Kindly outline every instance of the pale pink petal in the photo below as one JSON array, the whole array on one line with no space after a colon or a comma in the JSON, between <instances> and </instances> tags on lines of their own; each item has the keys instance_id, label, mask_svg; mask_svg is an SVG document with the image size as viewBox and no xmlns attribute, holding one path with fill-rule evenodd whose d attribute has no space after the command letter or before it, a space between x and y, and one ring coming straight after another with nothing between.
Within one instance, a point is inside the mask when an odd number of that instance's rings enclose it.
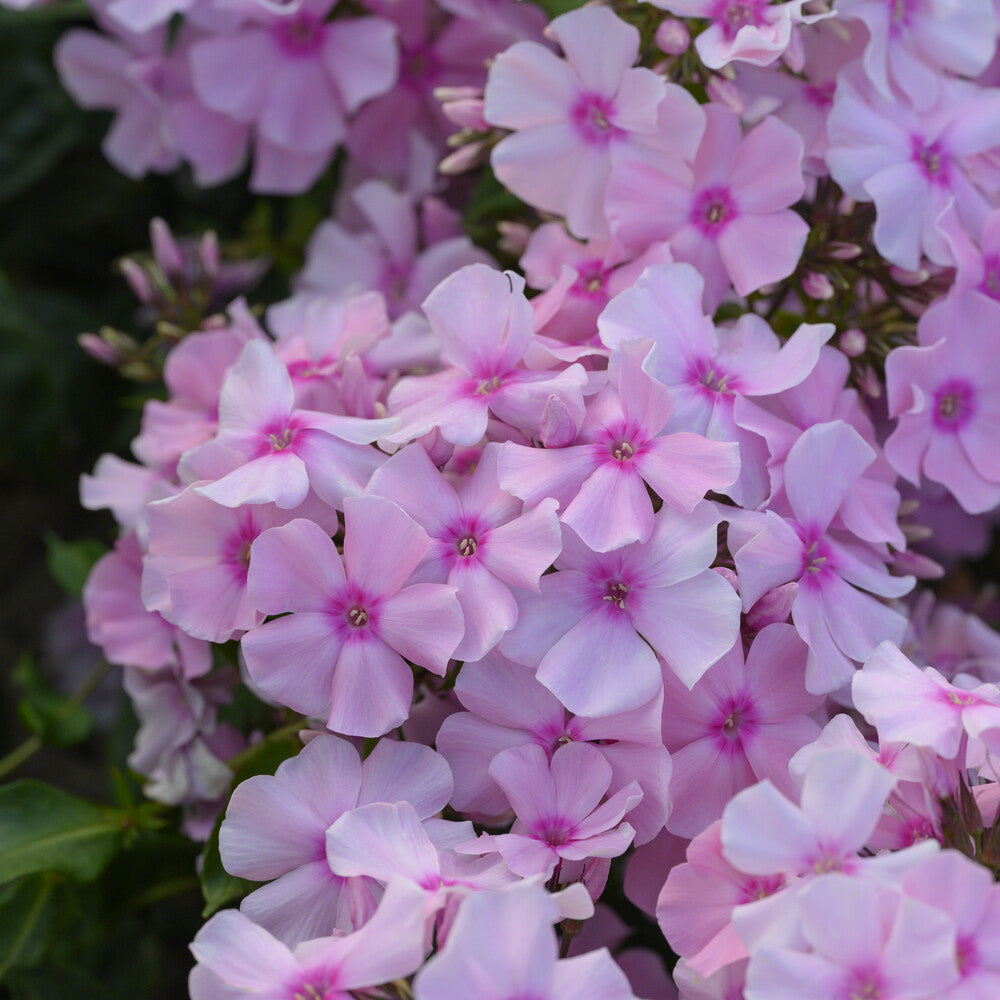
<instances>
[{"instance_id":1,"label":"pale pink petal","mask_svg":"<svg viewBox=\"0 0 1000 1000\"><path fill-rule=\"evenodd\" d=\"M712 441L697 434L683 432L656 438L638 458L636 464L642 476L667 505L689 514L709 490L722 491L736 481L740 469L739 446L731 442Z\"/></svg>"},{"instance_id":2,"label":"pale pink petal","mask_svg":"<svg viewBox=\"0 0 1000 1000\"><path fill-rule=\"evenodd\" d=\"M362 785L357 805L379 802L407 801L413 805L421 819L425 819L440 811L448 801L452 791L452 777L447 762L429 747L416 743L381 740L362 765Z\"/></svg>"},{"instance_id":3,"label":"pale pink petal","mask_svg":"<svg viewBox=\"0 0 1000 1000\"><path fill-rule=\"evenodd\" d=\"M380 496L349 497L344 501L345 519L344 562L351 581L373 595L391 595L398 591L409 578L426 553L430 543L427 533L395 503Z\"/></svg>"},{"instance_id":4,"label":"pale pink petal","mask_svg":"<svg viewBox=\"0 0 1000 1000\"><path fill-rule=\"evenodd\" d=\"M443 676L464 632L463 615L454 587L440 584L426 583L406 587L384 601L378 609L377 631L380 638L389 646L413 662Z\"/></svg>"},{"instance_id":5,"label":"pale pink petal","mask_svg":"<svg viewBox=\"0 0 1000 1000\"><path fill-rule=\"evenodd\" d=\"M788 276L794 271L804 248L809 229L805 221L793 211L787 210L761 216L738 216L730 221L718 238L718 249L734 287L740 295L745 295Z\"/></svg>"},{"instance_id":6,"label":"pale pink petal","mask_svg":"<svg viewBox=\"0 0 1000 1000\"><path fill-rule=\"evenodd\" d=\"M331 730L353 736L378 736L401 724L408 717L413 691L413 675L401 656L380 640L367 636L344 644L337 659L330 689L330 706L327 724Z\"/></svg>"}]
</instances>

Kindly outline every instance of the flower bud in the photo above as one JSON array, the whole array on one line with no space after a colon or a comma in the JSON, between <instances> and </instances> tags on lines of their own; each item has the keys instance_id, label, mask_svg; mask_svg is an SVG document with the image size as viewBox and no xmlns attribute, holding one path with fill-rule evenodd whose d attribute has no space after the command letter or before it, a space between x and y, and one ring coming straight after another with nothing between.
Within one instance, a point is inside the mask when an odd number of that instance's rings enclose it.
<instances>
[{"instance_id":1,"label":"flower bud","mask_svg":"<svg viewBox=\"0 0 1000 1000\"><path fill-rule=\"evenodd\" d=\"M861 356L865 351L867 347L867 339L862 331L856 328L852 328L845 331L841 336L839 342L839 346L842 353L851 358L856 358Z\"/></svg>"},{"instance_id":2,"label":"flower bud","mask_svg":"<svg viewBox=\"0 0 1000 1000\"><path fill-rule=\"evenodd\" d=\"M181 276L184 272L184 261L183 254L168 225L162 218L157 217L150 222L150 236L154 258L166 274L170 276Z\"/></svg>"},{"instance_id":3,"label":"flower bud","mask_svg":"<svg viewBox=\"0 0 1000 1000\"><path fill-rule=\"evenodd\" d=\"M725 106L737 114L742 115L745 110L745 105L739 92L733 83L718 75L712 75L706 85L706 90L710 99Z\"/></svg>"},{"instance_id":4,"label":"flower bud","mask_svg":"<svg viewBox=\"0 0 1000 1000\"><path fill-rule=\"evenodd\" d=\"M801 282L803 290L810 298L822 301L827 301L833 298L835 293L834 286L825 274L814 272L807 272L803 277Z\"/></svg>"},{"instance_id":5,"label":"flower bud","mask_svg":"<svg viewBox=\"0 0 1000 1000\"><path fill-rule=\"evenodd\" d=\"M787 621L794 600L797 594L798 582L790 582L776 588L763 595L753 606L747 614L747 623L754 631L759 631L769 624L780 623Z\"/></svg>"},{"instance_id":6,"label":"flower bud","mask_svg":"<svg viewBox=\"0 0 1000 1000\"><path fill-rule=\"evenodd\" d=\"M683 54L688 48L690 44L690 33L682 21L674 18L668 18L663 21L656 30L655 37L656 45L666 54L676 56Z\"/></svg>"},{"instance_id":7,"label":"flower bud","mask_svg":"<svg viewBox=\"0 0 1000 1000\"><path fill-rule=\"evenodd\" d=\"M574 441L578 433L578 429L564 400L556 394L552 394L547 399L541 419L541 441L548 448L566 447Z\"/></svg>"}]
</instances>

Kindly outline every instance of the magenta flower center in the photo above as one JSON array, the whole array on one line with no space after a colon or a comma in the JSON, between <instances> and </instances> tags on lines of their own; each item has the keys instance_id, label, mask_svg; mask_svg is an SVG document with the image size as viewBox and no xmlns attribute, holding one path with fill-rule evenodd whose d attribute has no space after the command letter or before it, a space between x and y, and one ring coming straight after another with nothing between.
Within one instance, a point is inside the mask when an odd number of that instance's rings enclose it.
<instances>
[{"instance_id":1,"label":"magenta flower center","mask_svg":"<svg viewBox=\"0 0 1000 1000\"><path fill-rule=\"evenodd\" d=\"M738 213L728 188L724 187L711 187L703 190L695 198L689 220L704 234L715 238Z\"/></svg>"},{"instance_id":2,"label":"magenta flower center","mask_svg":"<svg viewBox=\"0 0 1000 1000\"><path fill-rule=\"evenodd\" d=\"M635 447L628 441L623 439L614 442L611 446L611 455L616 461L623 462L631 460L635 454Z\"/></svg>"},{"instance_id":3,"label":"magenta flower center","mask_svg":"<svg viewBox=\"0 0 1000 1000\"><path fill-rule=\"evenodd\" d=\"M967 381L960 379L950 379L939 386L934 395L933 423L938 430L955 433L966 425L974 415L975 407L974 390Z\"/></svg>"},{"instance_id":4,"label":"magenta flower center","mask_svg":"<svg viewBox=\"0 0 1000 1000\"><path fill-rule=\"evenodd\" d=\"M871 971L866 970L855 972L852 976L847 987L848 991L845 1000L878 1000L882 995L882 990L880 979L877 974Z\"/></svg>"},{"instance_id":5,"label":"magenta flower center","mask_svg":"<svg viewBox=\"0 0 1000 1000\"><path fill-rule=\"evenodd\" d=\"M926 179L937 186L948 186L950 178L950 159L938 141L927 144L922 136L913 135L911 139L911 157L919 166Z\"/></svg>"},{"instance_id":6,"label":"magenta flower center","mask_svg":"<svg viewBox=\"0 0 1000 1000\"><path fill-rule=\"evenodd\" d=\"M711 16L721 25L723 32L727 39L733 39L743 26L758 26L763 23L762 8L768 5L760 0L723 0L713 8Z\"/></svg>"},{"instance_id":7,"label":"magenta flower center","mask_svg":"<svg viewBox=\"0 0 1000 1000\"><path fill-rule=\"evenodd\" d=\"M294 58L315 55L322 47L326 29L323 21L307 13L300 13L294 17L274 24L273 31L279 45L285 54Z\"/></svg>"},{"instance_id":8,"label":"magenta flower center","mask_svg":"<svg viewBox=\"0 0 1000 1000\"><path fill-rule=\"evenodd\" d=\"M803 89L803 94L807 103L821 109L826 109L832 106L835 88L835 81L829 81L822 84L812 84L806 85Z\"/></svg>"},{"instance_id":9,"label":"magenta flower center","mask_svg":"<svg viewBox=\"0 0 1000 1000\"><path fill-rule=\"evenodd\" d=\"M350 625L356 629L361 629L368 626L370 617L367 609L357 604L350 607L346 613L346 617Z\"/></svg>"},{"instance_id":10,"label":"magenta flower center","mask_svg":"<svg viewBox=\"0 0 1000 1000\"><path fill-rule=\"evenodd\" d=\"M272 451L279 451L283 450L289 446L294 436L294 432L289 426L278 432L273 432L268 435Z\"/></svg>"},{"instance_id":11,"label":"magenta flower center","mask_svg":"<svg viewBox=\"0 0 1000 1000\"><path fill-rule=\"evenodd\" d=\"M759 876L747 878L741 885L741 902L752 902L768 897L784 886L784 878L780 876Z\"/></svg>"},{"instance_id":12,"label":"magenta flower center","mask_svg":"<svg viewBox=\"0 0 1000 1000\"><path fill-rule=\"evenodd\" d=\"M484 379L476 388L475 393L479 395L488 395L500 387L501 383L499 376L493 376L492 378Z\"/></svg>"},{"instance_id":13,"label":"magenta flower center","mask_svg":"<svg viewBox=\"0 0 1000 1000\"><path fill-rule=\"evenodd\" d=\"M604 298L605 275L600 261L591 261L577 265L579 276L573 287L575 292L588 298L599 299Z\"/></svg>"},{"instance_id":14,"label":"magenta flower center","mask_svg":"<svg viewBox=\"0 0 1000 1000\"><path fill-rule=\"evenodd\" d=\"M614 108L612 100L599 94L582 94L570 112L570 119L579 135L586 143L594 145L607 145L620 131L613 126Z\"/></svg>"},{"instance_id":15,"label":"magenta flower center","mask_svg":"<svg viewBox=\"0 0 1000 1000\"><path fill-rule=\"evenodd\" d=\"M603 599L619 609L624 611L628 592L628 586L621 582L611 582L606 587Z\"/></svg>"},{"instance_id":16,"label":"magenta flower center","mask_svg":"<svg viewBox=\"0 0 1000 1000\"><path fill-rule=\"evenodd\" d=\"M556 818L545 821L535 835L549 845L555 847L566 844L570 838L565 819L561 818Z\"/></svg>"},{"instance_id":17,"label":"magenta flower center","mask_svg":"<svg viewBox=\"0 0 1000 1000\"><path fill-rule=\"evenodd\" d=\"M992 254L984 258L984 275L978 290L995 299L1000 299L1000 255Z\"/></svg>"},{"instance_id":18,"label":"magenta flower center","mask_svg":"<svg viewBox=\"0 0 1000 1000\"><path fill-rule=\"evenodd\" d=\"M831 569L831 553L823 538L815 539L804 541L803 564L801 572L805 580L818 580L824 572Z\"/></svg>"},{"instance_id":19,"label":"magenta flower center","mask_svg":"<svg viewBox=\"0 0 1000 1000\"><path fill-rule=\"evenodd\" d=\"M465 558L470 558L476 554L478 547L478 540L474 535L468 534L460 538L456 543L456 547L460 555Z\"/></svg>"}]
</instances>

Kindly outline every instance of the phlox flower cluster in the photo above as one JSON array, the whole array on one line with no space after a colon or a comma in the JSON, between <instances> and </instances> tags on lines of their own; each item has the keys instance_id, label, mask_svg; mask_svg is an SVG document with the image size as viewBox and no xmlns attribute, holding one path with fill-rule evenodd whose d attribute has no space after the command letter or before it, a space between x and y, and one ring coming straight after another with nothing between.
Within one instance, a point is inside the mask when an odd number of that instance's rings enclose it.
<instances>
[{"instance_id":1,"label":"phlox flower cluster","mask_svg":"<svg viewBox=\"0 0 1000 1000\"><path fill-rule=\"evenodd\" d=\"M956 553L985 554L1000 503L1000 105L994 61L1000 27L992 4L863 0L616 3L584 7L553 19L508 0L372 1L343 12L328 0L98 0L97 32L71 31L56 53L67 86L83 104L116 111L106 151L127 173L170 169L185 159L205 185L239 171L251 149L255 191L301 191L347 149L333 215L315 230L288 298L260 311L239 297L186 331L163 363L164 398L146 403L130 461L106 455L81 485L84 506L111 510L121 531L84 591L89 636L124 673L141 725L131 762L156 800L181 807L190 837L216 836L224 870L259 884L194 938L191 998L503 1000L965 1000L1000 988L1000 653L995 604L962 592ZM471 239L461 225L465 177L487 160L509 197L495 237ZM231 786L233 764L276 730L302 744L278 769ZM186 256L158 224L152 266L181 273ZM251 693L263 729L234 726L229 702ZM157 305L138 264L125 272L148 309ZM949 574L955 601L939 600L926 582Z\"/></svg>"}]
</instances>

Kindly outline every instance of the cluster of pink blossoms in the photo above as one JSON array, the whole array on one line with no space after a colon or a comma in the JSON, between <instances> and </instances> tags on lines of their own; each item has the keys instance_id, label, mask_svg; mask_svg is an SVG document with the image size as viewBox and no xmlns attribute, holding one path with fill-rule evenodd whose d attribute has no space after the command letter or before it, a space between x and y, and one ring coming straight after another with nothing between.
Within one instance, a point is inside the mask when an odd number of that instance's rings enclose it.
<instances>
[{"instance_id":1,"label":"cluster of pink blossoms","mask_svg":"<svg viewBox=\"0 0 1000 1000\"><path fill-rule=\"evenodd\" d=\"M193 944L192 1000L383 998L426 1000L966 1000L1000 993L1000 637L964 604L939 601L922 583L987 550L1000 501L1000 26L992 2L683 0L587 6L552 20L512 0L370 1L343 18L330 0L94 0L101 33L70 32L56 54L66 84L83 104L117 111L106 152L125 171L170 170L183 158L205 185L237 172L252 147L256 191L302 190L344 145L349 153L333 218L316 229L291 297L260 314L239 299L179 343L165 360L166 399L147 403L131 461L106 455L81 487L85 507L111 509L122 531L84 593L91 638L124 673L141 725L131 762L155 800L182 807L191 837L216 836L224 870L260 885L202 927ZM487 249L461 230L462 182L435 176L455 124L448 174L489 159L495 176L525 207ZM242 684L303 747L276 769L231 787L233 759L269 736L233 728L224 709Z\"/></svg>"}]
</instances>

